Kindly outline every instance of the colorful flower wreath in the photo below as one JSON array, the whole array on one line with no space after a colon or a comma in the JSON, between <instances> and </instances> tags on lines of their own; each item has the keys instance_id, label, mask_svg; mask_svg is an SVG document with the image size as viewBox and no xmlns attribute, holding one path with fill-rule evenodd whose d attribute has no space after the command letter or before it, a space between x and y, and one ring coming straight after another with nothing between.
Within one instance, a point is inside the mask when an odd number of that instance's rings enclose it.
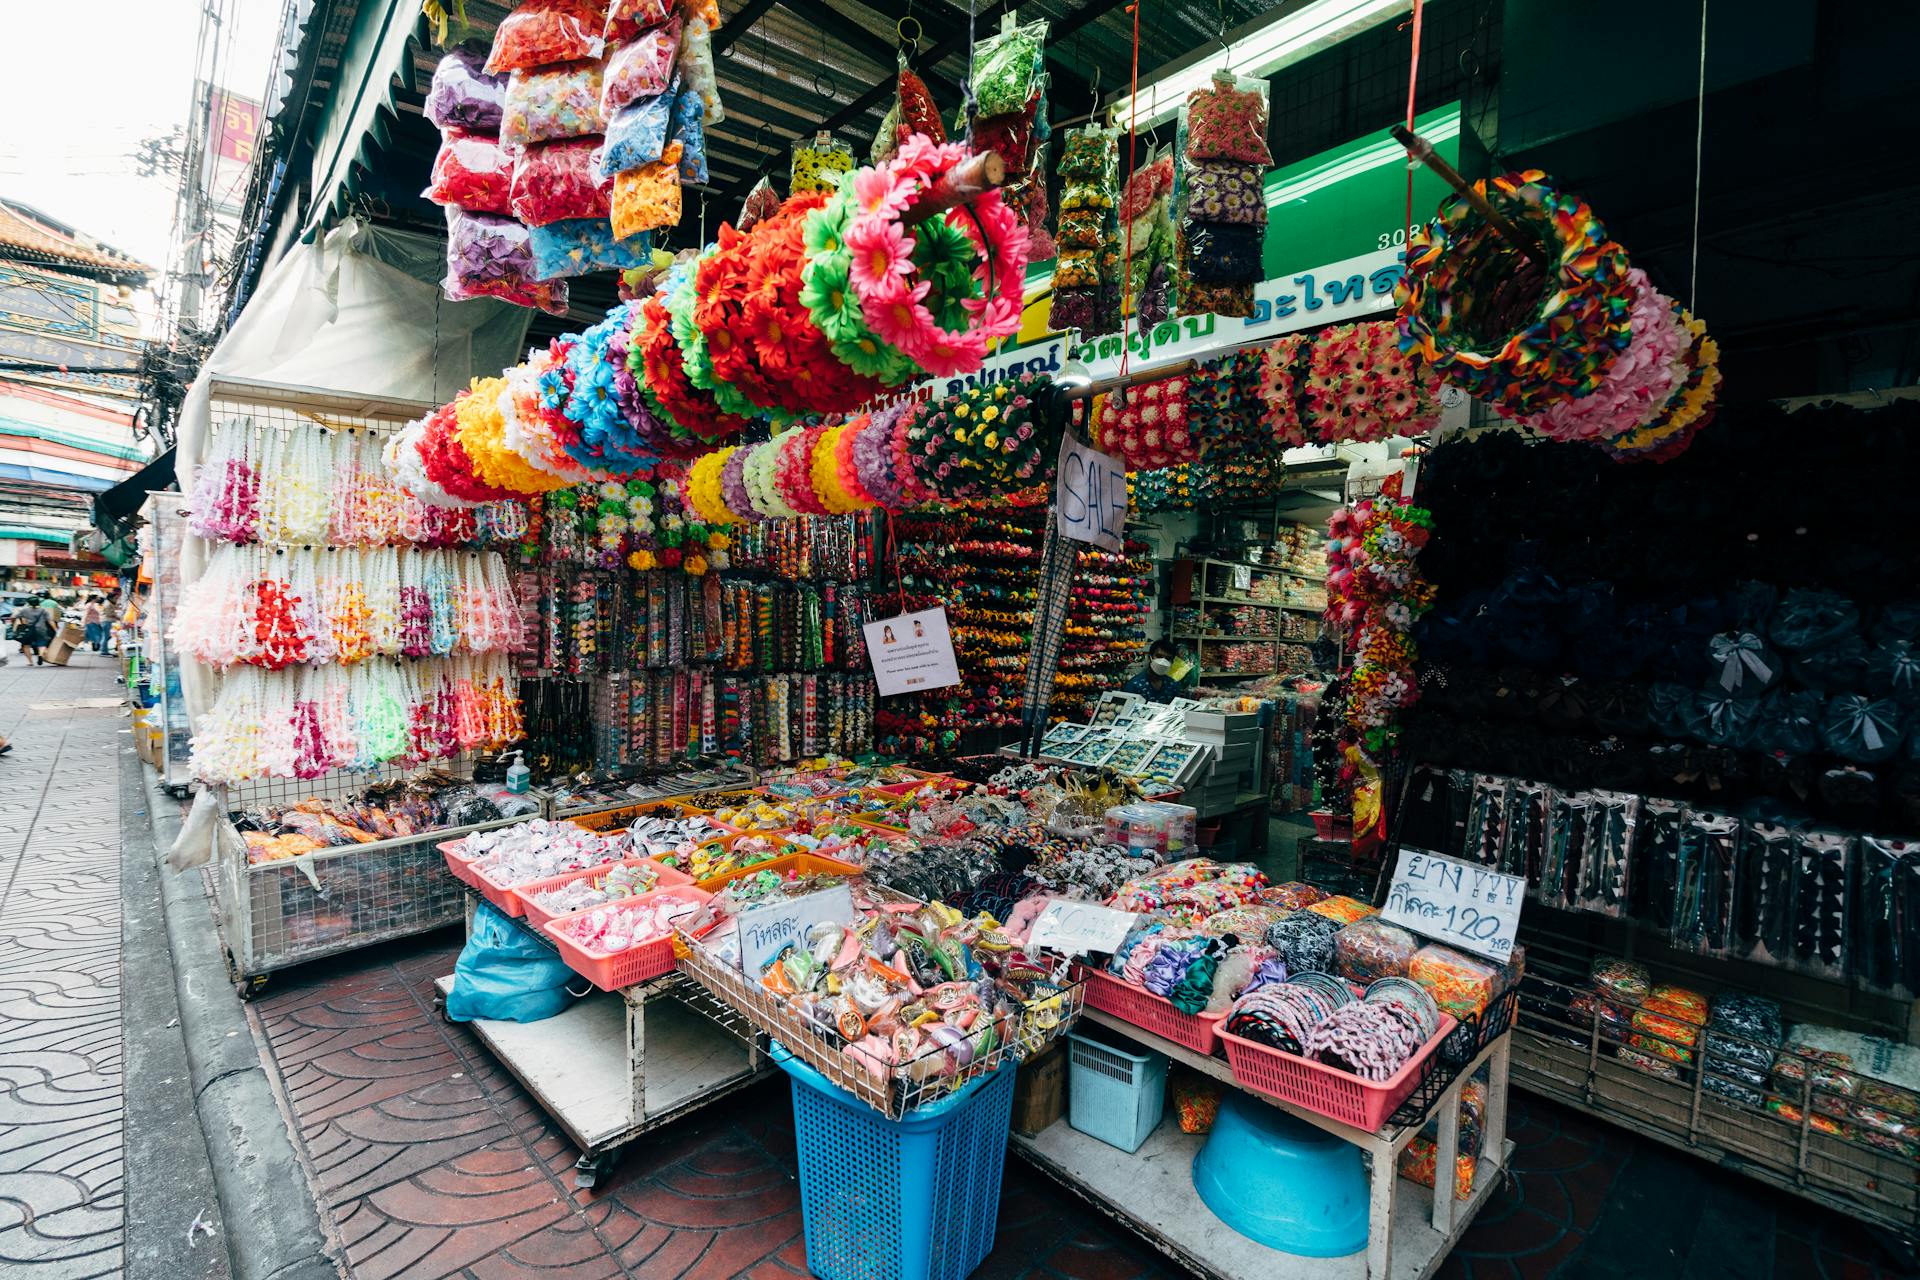
<instances>
[{"instance_id":1,"label":"colorful flower wreath","mask_svg":"<svg viewBox=\"0 0 1920 1280\"><path fill-rule=\"evenodd\" d=\"M506 500L515 496L512 492L489 484L477 475L469 458L457 437L459 425L458 410L461 402L472 393L463 390L450 404L438 408L424 419L424 430L417 445L426 479L451 496L473 504Z\"/></svg>"},{"instance_id":2,"label":"colorful flower wreath","mask_svg":"<svg viewBox=\"0 0 1920 1280\"><path fill-rule=\"evenodd\" d=\"M1708 336L1705 324L1674 303L1675 320L1688 336L1688 346L1681 358L1686 373L1650 424L1598 444L1616 462L1667 461L1685 451L1699 431L1713 420L1721 377L1717 344Z\"/></svg>"},{"instance_id":3,"label":"colorful flower wreath","mask_svg":"<svg viewBox=\"0 0 1920 1280\"><path fill-rule=\"evenodd\" d=\"M1129 471L1154 470L1198 461L1198 453L1188 422L1188 379L1176 376L1101 396L1095 408L1095 441L1102 450L1121 459Z\"/></svg>"},{"instance_id":4,"label":"colorful flower wreath","mask_svg":"<svg viewBox=\"0 0 1920 1280\"><path fill-rule=\"evenodd\" d=\"M1551 186L1542 172L1532 170L1479 182L1475 188L1523 234L1540 240L1549 260L1544 273L1507 244L1463 198L1450 196L1432 222L1416 230L1408 245L1407 270L1396 292L1401 346L1420 355L1437 374L1512 415L1537 415L1556 401L1591 394L1629 342L1631 303L1627 256L1584 202Z\"/></svg>"},{"instance_id":5,"label":"colorful flower wreath","mask_svg":"<svg viewBox=\"0 0 1920 1280\"><path fill-rule=\"evenodd\" d=\"M496 488L522 494L547 492L563 487L568 481L535 467L508 447L505 438L506 427L500 404L509 387L506 378L475 378L465 394L455 398L456 439L467 456L477 479Z\"/></svg>"},{"instance_id":6,"label":"colorful flower wreath","mask_svg":"<svg viewBox=\"0 0 1920 1280\"><path fill-rule=\"evenodd\" d=\"M706 523L724 525L738 523L741 518L727 504L721 477L726 465L739 450L737 446L729 446L703 455L693 462L688 473L686 488L687 503L693 514Z\"/></svg>"},{"instance_id":7,"label":"colorful flower wreath","mask_svg":"<svg viewBox=\"0 0 1920 1280\"><path fill-rule=\"evenodd\" d=\"M1327 624L1349 638L1355 659L1346 681L1345 719L1353 741L1374 762L1397 741L1396 711L1414 703L1419 694L1414 668L1417 651L1409 633L1413 623L1433 605L1436 590L1418 572L1413 562L1430 536L1432 521L1428 511L1400 502L1401 476L1395 473L1384 483L1381 496L1335 512L1329 523Z\"/></svg>"},{"instance_id":8,"label":"colorful flower wreath","mask_svg":"<svg viewBox=\"0 0 1920 1280\"><path fill-rule=\"evenodd\" d=\"M1036 408L1036 398L1050 383L1043 375L1026 372L1012 380L970 389L940 402L928 402L904 421L906 428L907 460L913 477L933 495L950 501L985 497L1030 484L1040 477L1060 442L1060 424L1046 422Z\"/></svg>"},{"instance_id":9,"label":"colorful flower wreath","mask_svg":"<svg viewBox=\"0 0 1920 1280\"><path fill-rule=\"evenodd\" d=\"M972 155L963 144L935 144L922 135L913 135L886 164L860 170L845 181L831 203L808 218L804 243L814 256L807 269L805 298L814 321L851 366L897 386L900 361L888 359L885 347L936 377L978 369L988 342L1018 329L1028 245L1025 230L997 192L986 192L971 205L925 221L910 231L900 218L920 194Z\"/></svg>"}]
</instances>

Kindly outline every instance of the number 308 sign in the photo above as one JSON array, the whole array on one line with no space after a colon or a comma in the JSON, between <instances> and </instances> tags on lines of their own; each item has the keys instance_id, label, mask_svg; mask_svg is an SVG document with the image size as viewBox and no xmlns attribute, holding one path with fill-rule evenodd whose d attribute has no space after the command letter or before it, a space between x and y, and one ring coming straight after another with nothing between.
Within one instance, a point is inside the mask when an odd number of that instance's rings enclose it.
<instances>
[{"instance_id":1,"label":"number 308 sign","mask_svg":"<svg viewBox=\"0 0 1920 1280\"><path fill-rule=\"evenodd\" d=\"M1381 918L1445 943L1504 963L1511 955L1526 887L1524 879L1416 848L1402 848Z\"/></svg>"}]
</instances>

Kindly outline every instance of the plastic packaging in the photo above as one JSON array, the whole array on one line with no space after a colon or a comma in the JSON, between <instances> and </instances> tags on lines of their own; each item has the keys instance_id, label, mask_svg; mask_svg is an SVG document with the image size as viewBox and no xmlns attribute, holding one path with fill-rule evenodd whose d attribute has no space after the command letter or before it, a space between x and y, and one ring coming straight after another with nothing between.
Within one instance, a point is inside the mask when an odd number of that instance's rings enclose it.
<instances>
[{"instance_id":1,"label":"plastic packaging","mask_svg":"<svg viewBox=\"0 0 1920 1280\"><path fill-rule=\"evenodd\" d=\"M1236 284L1257 282L1260 276L1263 235L1262 228L1250 225L1189 221L1183 227L1188 273L1196 284Z\"/></svg>"},{"instance_id":2,"label":"plastic packaging","mask_svg":"<svg viewBox=\"0 0 1920 1280\"><path fill-rule=\"evenodd\" d=\"M1409 931L1375 918L1365 918L1345 927L1334 937L1335 971L1341 976L1366 985L1386 977L1405 977L1419 944Z\"/></svg>"},{"instance_id":3,"label":"plastic packaging","mask_svg":"<svg viewBox=\"0 0 1920 1280\"><path fill-rule=\"evenodd\" d=\"M1473 774L1465 818L1465 833L1460 855L1465 860L1487 866L1499 865L1508 836L1509 824L1508 810L1513 780L1499 775Z\"/></svg>"},{"instance_id":4,"label":"plastic packaging","mask_svg":"<svg viewBox=\"0 0 1920 1280\"><path fill-rule=\"evenodd\" d=\"M525 147L533 143L600 134L606 123L600 105L604 65L596 61L583 61L556 67L514 71L508 83L500 141L511 147Z\"/></svg>"},{"instance_id":5,"label":"plastic packaging","mask_svg":"<svg viewBox=\"0 0 1920 1280\"><path fill-rule=\"evenodd\" d=\"M659 160L618 174L614 179L611 207L611 220L614 234L622 238L677 225L682 211L682 194L678 172L683 146L679 141L667 143Z\"/></svg>"},{"instance_id":6,"label":"plastic packaging","mask_svg":"<svg viewBox=\"0 0 1920 1280\"><path fill-rule=\"evenodd\" d=\"M1742 957L1762 963L1786 964L1791 961L1795 865L1794 832L1785 826L1750 822L1743 831L1740 847L1740 867L1736 888L1735 933Z\"/></svg>"},{"instance_id":7,"label":"plastic packaging","mask_svg":"<svg viewBox=\"0 0 1920 1280\"><path fill-rule=\"evenodd\" d=\"M973 81L977 103L977 116L984 118L1022 111L1039 90L1038 73L1049 26L1045 20L1018 26L1009 25L976 43L973 53Z\"/></svg>"},{"instance_id":8,"label":"plastic packaging","mask_svg":"<svg viewBox=\"0 0 1920 1280\"><path fill-rule=\"evenodd\" d=\"M1854 837L1831 831L1798 831L1793 840L1795 858L1793 947L1792 956L1796 967L1819 976L1837 978L1844 977L1848 934L1847 921L1850 904L1848 870L1854 847Z\"/></svg>"},{"instance_id":9,"label":"plastic packaging","mask_svg":"<svg viewBox=\"0 0 1920 1280\"><path fill-rule=\"evenodd\" d=\"M686 23L680 53L681 77L699 94L705 107L705 123L708 128L724 123L725 115L718 88L711 38L713 24L701 17L695 15Z\"/></svg>"},{"instance_id":10,"label":"plastic packaging","mask_svg":"<svg viewBox=\"0 0 1920 1280\"><path fill-rule=\"evenodd\" d=\"M1821 739L1827 750L1844 759L1858 763L1874 763L1892 758L1898 750L1907 730L1906 710L1891 699L1877 699L1858 692L1831 696L1824 709L1821 725Z\"/></svg>"},{"instance_id":11,"label":"plastic packaging","mask_svg":"<svg viewBox=\"0 0 1920 1280\"><path fill-rule=\"evenodd\" d=\"M1920 844L1881 836L1862 836L1859 843L1858 888L1853 920L1854 931L1848 950L1849 968L1856 980L1871 988L1909 996L1920 989Z\"/></svg>"},{"instance_id":12,"label":"plastic packaging","mask_svg":"<svg viewBox=\"0 0 1920 1280\"><path fill-rule=\"evenodd\" d=\"M526 0L503 19L495 33L491 53L485 69L492 74L598 57L604 52L603 27L603 6L596 0Z\"/></svg>"},{"instance_id":13,"label":"plastic packaging","mask_svg":"<svg viewBox=\"0 0 1920 1280\"><path fill-rule=\"evenodd\" d=\"M603 36L608 47L633 39L643 31L667 22L675 13L674 0L611 0L607 7Z\"/></svg>"},{"instance_id":14,"label":"plastic packaging","mask_svg":"<svg viewBox=\"0 0 1920 1280\"><path fill-rule=\"evenodd\" d=\"M597 218L563 220L530 229L530 237L535 277L542 280L577 276L605 270L626 270L643 264L650 260L651 237L644 233L624 240L616 239L608 220Z\"/></svg>"},{"instance_id":15,"label":"plastic packaging","mask_svg":"<svg viewBox=\"0 0 1920 1280\"><path fill-rule=\"evenodd\" d=\"M469 936L456 963L453 981L446 1000L445 1016L452 1021L486 1020L532 1022L554 1016L573 1003L567 988L574 978L571 970L559 956L486 902L476 906Z\"/></svg>"},{"instance_id":16,"label":"plastic packaging","mask_svg":"<svg viewBox=\"0 0 1920 1280\"><path fill-rule=\"evenodd\" d=\"M457 206L468 211L505 215L509 213L513 165L513 153L492 136L451 129L445 132L431 171L431 183L422 196L436 204Z\"/></svg>"},{"instance_id":17,"label":"plastic packaging","mask_svg":"<svg viewBox=\"0 0 1920 1280\"><path fill-rule=\"evenodd\" d=\"M1652 992L1651 977L1645 965L1613 957L1596 956L1591 965L1589 977L1596 990L1619 1005L1637 1008Z\"/></svg>"},{"instance_id":18,"label":"plastic packaging","mask_svg":"<svg viewBox=\"0 0 1920 1280\"><path fill-rule=\"evenodd\" d=\"M1492 964L1439 944L1430 944L1419 949L1409 960L1407 977L1428 991L1441 1011L1460 1019L1483 1012L1502 988L1500 969Z\"/></svg>"},{"instance_id":19,"label":"plastic packaging","mask_svg":"<svg viewBox=\"0 0 1920 1280\"><path fill-rule=\"evenodd\" d=\"M855 168L855 159L851 147L826 135L795 139L791 146L790 196L819 192L831 193L838 190L838 176Z\"/></svg>"},{"instance_id":20,"label":"plastic packaging","mask_svg":"<svg viewBox=\"0 0 1920 1280\"><path fill-rule=\"evenodd\" d=\"M1681 823L1673 888L1673 904L1667 917L1672 945L1710 955L1726 954L1733 945L1739 854L1739 823L1733 816L1689 810Z\"/></svg>"},{"instance_id":21,"label":"plastic packaging","mask_svg":"<svg viewBox=\"0 0 1920 1280\"><path fill-rule=\"evenodd\" d=\"M1209 222L1250 224L1264 226L1268 220L1261 171L1237 161L1196 160L1186 169L1188 217Z\"/></svg>"},{"instance_id":22,"label":"plastic packaging","mask_svg":"<svg viewBox=\"0 0 1920 1280\"><path fill-rule=\"evenodd\" d=\"M706 108L703 99L690 87L683 87L674 92L671 136L681 142L683 148L679 169L682 184L706 184L709 180L704 120Z\"/></svg>"},{"instance_id":23,"label":"plastic packaging","mask_svg":"<svg viewBox=\"0 0 1920 1280\"><path fill-rule=\"evenodd\" d=\"M497 134L501 124L507 76L503 74L492 74L485 71L486 50L475 42L460 45L447 53L436 67L424 105L424 113L430 121L443 130L458 128L480 133Z\"/></svg>"},{"instance_id":24,"label":"plastic packaging","mask_svg":"<svg viewBox=\"0 0 1920 1280\"><path fill-rule=\"evenodd\" d=\"M598 136L538 144L520 153L515 164L511 202L513 215L528 226L543 225L565 219L609 217L610 208L608 185L595 176L593 160L602 140Z\"/></svg>"},{"instance_id":25,"label":"plastic packaging","mask_svg":"<svg viewBox=\"0 0 1920 1280\"><path fill-rule=\"evenodd\" d=\"M1183 129L1186 139L1186 157L1190 160L1229 160L1264 167L1273 163L1267 140L1267 98L1269 87L1265 80L1238 78L1222 71L1214 76L1211 85L1191 92L1183 109Z\"/></svg>"},{"instance_id":26,"label":"plastic packaging","mask_svg":"<svg viewBox=\"0 0 1920 1280\"><path fill-rule=\"evenodd\" d=\"M542 283L534 279L529 229L518 221L493 215L468 213L455 207L448 207L448 271L442 290L451 301L490 297L563 315L568 308L568 290L564 282Z\"/></svg>"},{"instance_id":27,"label":"plastic packaging","mask_svg":"<svg viewBox=\"0 0 1920 1280\"><path fill-rule=\"evenodd\" d=\"M672 122L673 94L664 94L631 103L609 120L604 143L596 162L598 171L607 181L616 175L659 160L667 141Z\"/></svg>"},{"instance_id":28,"label":"plastic packaging","mask_svg":"<svg viewBox=\"0 0 1920 1280\"><path fill-rule=\"evenodd\" d=\"M773 187L769 178L763 176L752 187L743 201L741 212L736 221L736 228L744 234L760 221L778 211L782 203L777 191Z\"/></svg>"},{"instance_id":29,"label":"plastic packaging","mask_svg":"<svg viewBox=\"0 0 1920 1280\"><path fill-rule=\"evenodd\" d=\"M675 19L641 34L612 53L606 62L600 97L600 110L605 120L632 102L666 93L673 82L682 31L680 20Z\"/></svg>"}]
</instances>

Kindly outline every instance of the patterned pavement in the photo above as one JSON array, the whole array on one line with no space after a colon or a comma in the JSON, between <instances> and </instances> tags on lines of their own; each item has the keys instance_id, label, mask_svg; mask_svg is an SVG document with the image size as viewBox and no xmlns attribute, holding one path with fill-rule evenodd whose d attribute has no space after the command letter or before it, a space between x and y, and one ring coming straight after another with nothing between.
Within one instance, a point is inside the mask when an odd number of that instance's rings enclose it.
<instances>
[{"instance_id":1,"label":"patterned pavement","mask_svg":"<svg viewBox=\"0 0 1920 1280\"><path fill-rule=\"evenodd\" d=\"M598 1191L573 1188L573 1147L466 1029L444 1023L432 1009L432 979L450 970L458 948L438 935L280 974L256 1007L299 1129L297 1135L355 1280L787 1280L807 1274L798 1204L790 1104L784 1082L765 1083L637 1143ZM1828 1214L1550 1103L1514 1093L1510 1132L1517 1146L1513 1173L1439 1274L1447 1280L1609 1280L1637 1276L1706 1276L1764 1280L1871 1280L1899 1273L1861 1232ZM976 1275L981 1280L1137 1280L1182 1274L1132 1235L1009 1158L996 1250Z\"/></svg>"},{"instance_id":2,"label":"patterned pavement","mask_svg":"<svg viewBox=\"0 0 1920 1280\"><path fill-rule=\"evenodd\" d=\"M15 746L0 762L0 1273L12 1280L80 1280L121 1275L124 1238L123 1094L121 1073L119 753L128 723L111 659L76 654L70 666L25 667L16 653L0 672L0 730Z\"/></svg>"}]
</instances>

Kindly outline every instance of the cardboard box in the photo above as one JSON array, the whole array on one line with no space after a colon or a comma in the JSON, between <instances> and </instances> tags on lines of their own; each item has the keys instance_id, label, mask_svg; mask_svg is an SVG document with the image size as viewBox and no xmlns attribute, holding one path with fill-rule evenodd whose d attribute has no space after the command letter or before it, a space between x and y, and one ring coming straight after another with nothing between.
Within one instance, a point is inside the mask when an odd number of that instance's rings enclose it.
<instances>
[{"instance_id":1,"label":"cardboard box","mask_svg":"<svg viewBox=\"0 0 1920 1280\"><path fill-rule=\"evenodd\" d=\"M46 661L59 665L67 665L72 654L85 643L85 628L77 622L67 622L57 633L45 652Z\"/></svg>"},{"instance_id":2,"label":"cardboard box","mask_svg":"<svg viewBox=\"0 0 1920 1280\"><path fill-rule=\"evenodd\" d=\"M1062 1118L1065 1112L1067 1069L1068 1062L1063 1040L1018 1067L1011 1121L1012 1130L1025 1136L1038 1134Z\"/></svg>"}]
</instances>

